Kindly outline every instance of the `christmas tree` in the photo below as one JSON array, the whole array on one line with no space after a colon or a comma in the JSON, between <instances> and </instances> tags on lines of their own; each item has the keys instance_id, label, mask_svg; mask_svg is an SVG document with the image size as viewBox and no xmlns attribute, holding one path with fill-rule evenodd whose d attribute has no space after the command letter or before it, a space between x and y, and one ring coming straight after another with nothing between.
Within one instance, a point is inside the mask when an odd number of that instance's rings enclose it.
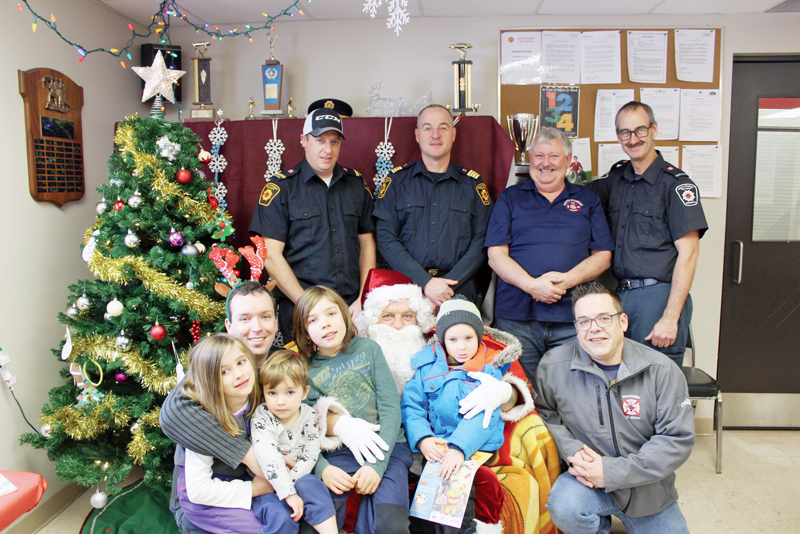
<instances>
[{"instance_id":1,"label":"christmas tree","mask_svg":"<svg viewBox=\"0 0 800 534\"><path fill-rule=\"evenodd\" d=\"M158 421L159 409L167 393L176 385L192 343L205 333L224 329L225 300L213 290L220 274L211 256L228 258L229 265L239 259L232 250L212 244L213 239L225 240L233 231L227 213L220 208L214 195L217 184L204 181L198 157L199 138L187 128L156 118L133 117L120 124L115 137L116 150L109 160L109 180L97 189L103 198L97 205L97 220L85 233L83 256L96 280L81 280L70 287L66 313L59 314L59 321L67 327L66 341L53 353L71 364L61 372L67 383L51 390L42 412L43 432L23 434L21 441L47 450L60 479L89 487L106 480L112 494L134 465L141 465L147 485L168 485L172 478L174 444L161 433Z\"/></svg>"}]
</instances>

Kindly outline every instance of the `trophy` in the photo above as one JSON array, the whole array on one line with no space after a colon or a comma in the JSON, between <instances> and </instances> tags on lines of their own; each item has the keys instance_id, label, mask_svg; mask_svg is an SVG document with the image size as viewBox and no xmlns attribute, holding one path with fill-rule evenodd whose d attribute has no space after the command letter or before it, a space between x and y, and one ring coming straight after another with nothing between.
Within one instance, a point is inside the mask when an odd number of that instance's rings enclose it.
<instances>
[{"instance_id":1,"label":"trophy","mask_svg":"<svg viewBox=\"0 0 800 534\"><path fill-rule=\"evenodd\" d=\"M211 58L206 58L204 54L210 44L209 42L192 43L192 44L199 56L191 58L194 64L194 104L201 107L189 110L191 119L214 120L214 109L206 109L206 105L212 105L210 85L210 64Z\"/></svg>"},{"instance_id":2,"label":"trophy","mask_svg":"<svg viewBox=\"0 0 800 534\"><path fill-rule=\"evenodd\" d=\"M520 153L520 159L517 165L530 165L526 160L526 154L530 147L532 141L538 130L538 117L532 114L524 113L518 113L507 117L508 128L509 134L517 149Z\"/></svg>"},{"instance_id":3,"label":"trophy","mask_svg":"<svg viewBox=\"0 0 800 534\"><path fill-rule=\"evenodd\" d=\"M283 67L275 57L274 53L275 43L278 37L270 34L268 36L271 56L262 67L262 82L264 89L264 110L259 113L262 115L270 115L274 116L283 114L280 107L283 73Z\"/></svg>"},{"instance_id":4,"label":"trophy","mask_svg":"<svg viewBox=\"0 0 800 534\"><path fill-rule=\"evenodd\" d=\"M473 105L471 101L471 71L472 61L466 59L467 50L473 46L465 43L449 44L449 48L459 51L461 55L460 59L452 62L454 67L455 85L454 84L456 106L451 110L464 116L469 111L479 112L480 104Z\"/></svg>"}]
</instances>

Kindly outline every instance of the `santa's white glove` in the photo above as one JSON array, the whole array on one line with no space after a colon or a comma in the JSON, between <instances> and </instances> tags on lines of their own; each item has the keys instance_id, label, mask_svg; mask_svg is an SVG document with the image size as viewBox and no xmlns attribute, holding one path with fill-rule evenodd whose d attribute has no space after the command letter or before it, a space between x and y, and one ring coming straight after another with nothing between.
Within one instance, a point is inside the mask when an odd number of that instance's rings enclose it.
<instances>
[{"instance_id":1,"label":"santa's white glove","mask_svg":"<svg viewBox=\"0 0 800 534\"><path fill-rule=\"evenodd\" d=\"M334 425L333 432L350 450L359 464L363 466L365 461L373 464L380 460L384 460L385 456L381 450L388 451L389 447L386 443L377 433L380 429L380 425L369 423L365 420L347 415L342 415Z\"/></svg>"},{"instance_id":2,"label":"santa's white glove","mask_svg":"<svg viewBox=\"0 0 800 534\"><path fill-rule=\"evenodd\" d=\"M481 412L485 412L484 416L483 427L485 430L489 426L493 412L504 403L509 401L513 393L513 388L509 383L501 381L486 373L473 371L468 373L470 377L481 382L480 386L473 391L459 403L460 407L459 413L464 415L465 419L470 419Z\"/></svg>"}]
</instances>

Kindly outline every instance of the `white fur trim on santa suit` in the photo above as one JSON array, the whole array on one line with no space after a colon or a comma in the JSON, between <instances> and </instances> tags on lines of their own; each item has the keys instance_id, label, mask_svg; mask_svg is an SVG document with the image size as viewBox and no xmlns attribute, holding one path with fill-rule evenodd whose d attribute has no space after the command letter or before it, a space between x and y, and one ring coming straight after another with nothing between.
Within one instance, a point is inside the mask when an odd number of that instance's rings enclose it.
<instances>
[{"instance_id":1,"label":"white fur trim on santa suit","mask_svg":"<svg viewBox=\"0 0 800 534\"><path fill-rule=\"evenodd\" d=\"M377 287L368 293L361 313L354 319L360 335L367 336L366 330L370 325L378 323L380 316L389 303L408 299L409 307L416 313L418 324L425 334L429 333L435 324L436 319L433 313L434 306L432 302L424 296L420 287L413 284L397 284Z\"/></svg>"},{"instance_id":2,"label":"white fur trim on santa suit","mask_svg":"<svg viewBox=\"0 0 800 534\"><path fill-rule=\"evenodd\" d=\"M496 524L490 524L484 523L476 518L474 519L476 526L476 534L503 534L503 524L501 520Z\"/></svg>"},{"instance_id":3,"label":"white fur trim on santa suit","mask_svg":"<svg viewBox=\"0 0 800 534\"><path fill-rule=\"evenodd\" d=\"M320 436L321 449L326 452L338 449L343 445L342 441L336 436L327 436L327 418L328 412L343 415L350 415L348 411L335 397L324 396L319 398L314 406L317 417Z\"/></svg>"},{"instance_id":4,"label":"white fur trim on santa suit","mask_svg":"<svg viewBox=\"0 0 800 534\"><path fill-rule=\"evenodd\" d=\"M518 394L523 400L523 404L519 404L505 412L501 411L500 416L503 421L510 421L515 422L521 420L531 412L534 408L534 404L532 396L525 381L509 372L503 376L502 381L510 384L517 390Z\"/></svg>"}]
</instances>

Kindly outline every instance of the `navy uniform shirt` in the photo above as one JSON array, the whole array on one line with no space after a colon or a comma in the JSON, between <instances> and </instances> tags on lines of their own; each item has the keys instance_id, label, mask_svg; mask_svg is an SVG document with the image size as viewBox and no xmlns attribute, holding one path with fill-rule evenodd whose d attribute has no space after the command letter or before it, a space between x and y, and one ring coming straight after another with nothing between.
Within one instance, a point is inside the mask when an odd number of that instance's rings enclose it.
<instances>
[{"instance_id":1,"label":"navy uniform shirt","mask_svg":"<svg viewBox=\"0 0 800 534\"><path fill-rule=\"evenodd\" d=\"M446 171L439 176L431 175L421 159L393 169L377 194L374 214L376 218L376 234L378 250L391 267L412 279L415 284L423 287L431 280L428 269L438 269L437 275L459 281L455 291L473 277L486 259L483 244L492 207L491 198L478 173L451 162Z\"/></svg>"},{"instance_id":2,"label":"navy uniform shirt","mask_svg":"<svg viewBox=\"0 0 800 534\"><path fill-rule=\"evenodd\" d=\"M698 188L684 172L669 163L658 153L657 158L641 176L635 174L632 164L627 160L616 163L606 177L590 182L589 187L597 193L607 214L609 224L615 244L613 267L614 275L619 279L636 279L653 278L663 282L671 282L678 252L674 242L688 233L697 230L701 238L708 227L700 200Z\"/></svg>"},{"instance_id":3,"label":"navy uniform shirt","mask_svg":"<svg viewBox=\"0 0 800 534\"><path fill-rule=\"evenodd\" d=\"M588 188L567 182L563 190L552 203L536 189L533 180L509 187L499 197L491 217L485 243L487 247L508 245L510 258L517 262L530 276L537 277L549 271L567 272L590 256L590 250L605 251L613 250L613 242L599 198ZM535 301L532 296L515 286L500 279L496 296L495 315L500 318L522 321L535 320L546 322L573 322L570 292L555 303L549 304Z\"/></svg>"},{"instance_id":4,"label":"navy uniform shirt","mask_svg":"<svg viewBox=\"0 0 800 534\"><path fill-rule=\"evenodd\" d=\"M250 232L285 243L283 254L303 289L316 285L322 285L334 289L350 304L357 298L360 288L359 256L360 250L359 235L373 232L374 224L371 218L373 205L372 196L360 174L354 170L335 165L329 188L315 173L304 158L301 163L272 177L262 190L249 228Z\"/></svg>"}]
</instances>

